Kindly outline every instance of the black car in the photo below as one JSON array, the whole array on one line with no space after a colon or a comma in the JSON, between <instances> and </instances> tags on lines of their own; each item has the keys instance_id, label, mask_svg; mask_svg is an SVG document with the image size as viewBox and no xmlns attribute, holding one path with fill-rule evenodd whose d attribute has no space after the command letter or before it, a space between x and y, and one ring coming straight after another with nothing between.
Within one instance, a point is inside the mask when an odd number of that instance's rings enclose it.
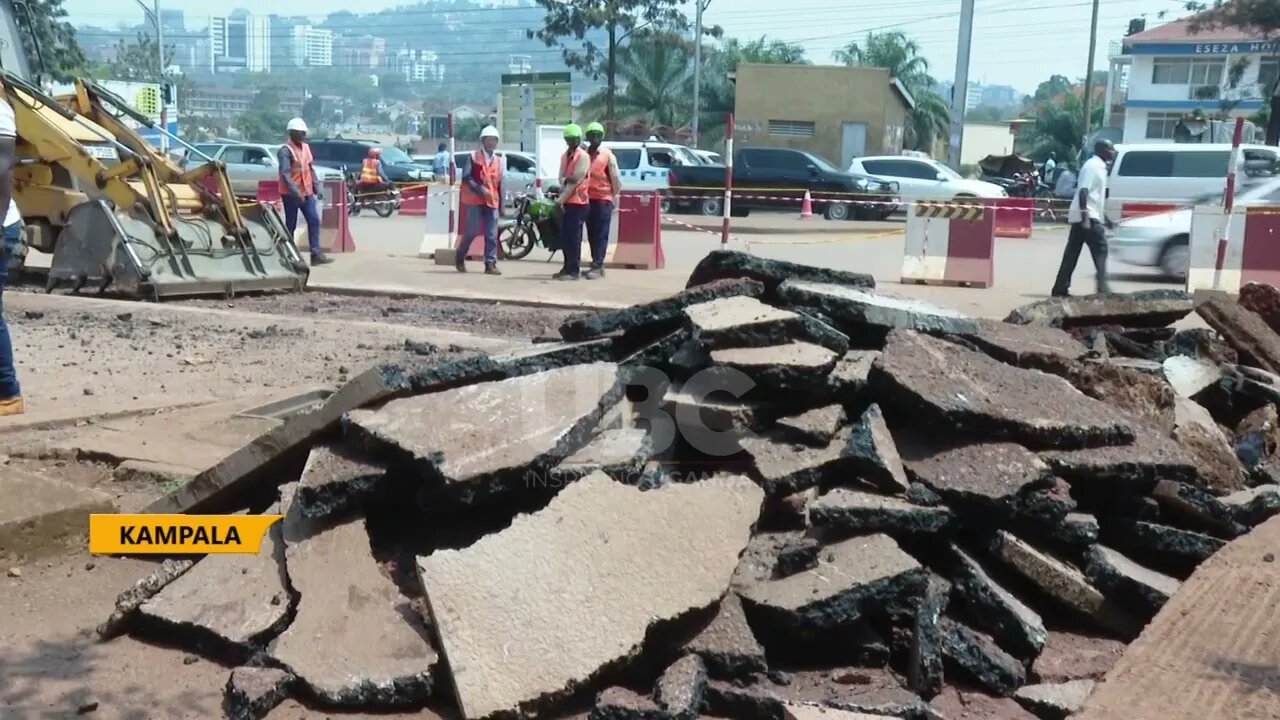
<instances>
[{"instance_id":1,"label":"black car","mask_svg":"<svg viewBox=\"0 0 1280 720\"><path fill-rule=\"evenodd\" d=\"M397 183L408 183L423 182L433 179L432 168L414 162L409 155L397 147L366 140L338 139L315 139L308 141L316 164L356 174L360 172L361 164L368 154L369 149L376 147L380 149L384 172L391 181Z\"/></svg>"}]
</instances>

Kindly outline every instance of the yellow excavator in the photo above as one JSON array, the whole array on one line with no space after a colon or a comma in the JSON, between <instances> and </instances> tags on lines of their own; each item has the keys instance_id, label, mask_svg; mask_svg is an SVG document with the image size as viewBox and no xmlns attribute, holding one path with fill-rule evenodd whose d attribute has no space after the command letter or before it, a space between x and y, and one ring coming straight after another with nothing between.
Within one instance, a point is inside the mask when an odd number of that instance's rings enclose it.
<instances>
[{"instance_id":1,"label":"yellow excavator","mask_svg":"<svg viewBox=\"0 0 1280 720\"><path fill-rule=\"evenodd\" d=\"M309 271L276 210L263 204L238 205L223 165L212 160L185 171L159 152L128 124L126 118L148 127L156 127L121 98L87 80L77 80L71 95L54 98L30 81L11 0L0 0L0 36L0 48L16 48L18 52L0 52L0 88L14 109L17 125L17 161L14 171L14 196L27 228L27 246L53 255L47 290L68 284L77 291L86 286L145 299L216 294L228 297L241 292L304 289ZM206 188L209 181L219 192Z\"/></svg>"}]
</instances>

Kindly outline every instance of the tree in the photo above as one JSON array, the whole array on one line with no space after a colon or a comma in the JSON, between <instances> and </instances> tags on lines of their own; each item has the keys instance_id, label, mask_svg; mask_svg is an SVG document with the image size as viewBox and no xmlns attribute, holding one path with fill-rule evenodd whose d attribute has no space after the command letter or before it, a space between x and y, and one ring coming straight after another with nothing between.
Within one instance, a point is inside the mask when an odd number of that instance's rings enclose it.
<instances>
[{"instance_id":1,"label":"tree","mask_svg":"<svg viewBox=\"0 0 1280 720\"><path fill-rule=\"evenodd\" d=\"M1196 13L1190 20L1189 29L1192 34L1224 28L1246 29L1259 40L1274 41L1280 33L1280 3L1275 0L1213 0L1209 3L1187 2L1186 8ZM1268 107L1265 142L1269 145L1280 145L1280 75L1263 91Z\"/></svg>"},{"instance_id":2,"label":"tree","mask_svg":"<svg viewBox=\"0 0 1280 720\"><path fill-rule=\"evenodd\" d=\"M259 91L255 96L252 109L240 115L235 121L235 125L246 141L263 143L278 141L282 134L288 120L279 110L281 95L280 91L273 88L268 88Z\"/></svg>"},{"instance_id":3,"label":"tree","mask_svg":"<svg viewBox=\"0 0 1280 720\"><path fill-rule=\"evenodd\" d=\"M735 110L736 86L728 79L741 63L776 64L807 64L802 46L762 36L745 42L735 38L727 38L717 47L708 46L703 49L703 65L701 97L699 119L700 143L713 145L721 142L726 134L727 116ZM688 89L682 93L689 98L692 94L692 78L690 73Z\"/></svg>"},{"instance_id":4,"label":"tree","mask_svg":"<svg viewBox=\"0 0 1280 720\"><path fill-rule=\"evenodd\" d=\"M603 111L608 118L641 121L649 125L679 126L683 123L691 108L691 65L680 38L667 35L646 34L623 49L618 56L618 75L626 81L625 87L613 97L613 113L608 112L609 93L604 89L583 101L578 109L584 117L599 116Z\"/></svg>"},{"instance_id":5,"label":"tree","mask_svg":"<svg viewBox=\"0 0 1280 720\"><path fill-rule=\"evenodd\" d=\"M120 41L116 43L114 60L97 67L92 74L101 79L110 79L131 82L157 82L160 75L160 62L155 39L147 34L139 33L133 42ZM165 79L175 88L177 110L185 114L189 107L190 94L194 87L192 81L184 75L167 75ZM174 45L167 45L165 53L167 67L175 52Z\"/></svg>"},{"instance_id":6,"label":"tree","mask_svg":"<svg viewBox=\"0 0 1280 720\"><path fill-rule=\"evenodd\" d=\"M312 95L303 102L301 109L301 116L307 123L309 127L314 126L318 127L324 118L323 107L323 102L319 96Z\"/></svg>"},{"instance_id":7,"label":"tree","mask_svg":"<svg viewBox=\"0 0 1280 720\"><path fill-rule=\"evenodd\" d=\"M605 119L614 120L619 52L634 32L646 30L683 32L688 26L688 20L682 11L680 0L578 0L574 2L559 0L536 0L546 12L542 29L528 31L528 37L541 39L548 47L560 46L565 64L572 69L581 71L594 79L605 78ZM604 45L600 45L588 35L597 35L601 30L604 34ZM708 34L718 34L718 28L713 28Z\"/></svg>"},{"instance_id":8,"label":"tree","mask_svg":"<svg viewBox=\"0 0 1280 720\"><path fill-rule=\"evenodd\" d=\"M1048 101L1035 106L1035 121L1024 126L1015 141L1022 152L1036 159L1043 159L1053 152L1060 158L1074 158L1080 150L1084 131L1082 98L1073 91L1069 91L1062 95L1060 101ZM1106 109L1096 106L1091 113L1094 125L1101 125L1101 116Z\"/></svg>"},{"instance_id":9,"label":"tree","mask_svg":"<svg viewBox=\"0 0 1280 720\"><path fill-rule=\"evenodd\" d=\"M24 51L33 72L46 75L59 82L68 82L87 71L88 62L77 40L75 28L66 20L68 15L61 0L26 0L22 3L15 3L19 19L19 34Z\"/></svg>"},{"instance_id":10,"label":"tree","mask_svg":"<svg viewBox=\"0 0 1280 720\"><path fill-rule=\"evenodd\" d=\"M481 116L471 115L467 115L454 118L454 141L464 148L470 143L477 142L481 131L487 123L487 119Z\"/></svg>"},{"instance_id":11,"label":"tree","mask_svg":"<svg viewBox=\"0 0 1280 720\"><path fill-rule=\"evenodd\" d=\"M1049 79L1039 84L1035 93L1032 97L1033 102L1040 103L1053 100L1058 97L1071 91L1073 84L1068 78L1062 75L1052 75Z\"/></svg>"},{"instance_id":12,"label":"tree","mask_svg":"<svg viewBox=\"0 0 1280 720\"><path fill-rule=\"evenodd\" d=\"M920 45L900 31L879 33L868 33L864 43L852 42L831 54L836 61L846 65L887 68L891 77L898 79L914 97L915 105L907 119L904 142L911 149L931 152L937 139L948 137L951 111L948 103L936 92L936 82L929 74L929 63L920 53Z\"/></svg>"}]
</instances>

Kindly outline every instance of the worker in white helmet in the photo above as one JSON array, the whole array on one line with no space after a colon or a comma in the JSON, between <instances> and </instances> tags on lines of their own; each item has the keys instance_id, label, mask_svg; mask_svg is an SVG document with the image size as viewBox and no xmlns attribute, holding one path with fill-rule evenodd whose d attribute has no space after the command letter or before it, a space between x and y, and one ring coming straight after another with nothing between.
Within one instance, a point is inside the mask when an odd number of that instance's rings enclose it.
<instances>
[{"instance_id":1,"label":"worker in white helmet","mask_svg":"<svg viewBox=\"0 0 1280 720\"><path fill-rule=\"evenodd\" d=\"M312 266L334 262L321 251L319 240L320 226L319 204L322 199L318 177L314 168L312 151L305 139L308 129L304 120L297 116L287 123L288 140L278 150L278 173L279 192L284 210L286 226L291 239L296 228L298 215L300 210L307 224L309 245Z\"/></svg>"},{"instance_id":2,"label":"worker in white helmet","mask_svg":"<svg viewBox=\"0 0 1280 720\"><path fill-rule=\"evenodd\" d=\"M500 137L496 127L488 124L480 133L480 147L471 153L469 170L461 185L460 204L462 208L462 226L455 256L455 267L460 272L466 272L465 260L472 239L482 231L484 238L484 254L485 274L500 275L497 265L497 232L501 203L502 163L495 153Z\"/></svg>"}]
</instances>

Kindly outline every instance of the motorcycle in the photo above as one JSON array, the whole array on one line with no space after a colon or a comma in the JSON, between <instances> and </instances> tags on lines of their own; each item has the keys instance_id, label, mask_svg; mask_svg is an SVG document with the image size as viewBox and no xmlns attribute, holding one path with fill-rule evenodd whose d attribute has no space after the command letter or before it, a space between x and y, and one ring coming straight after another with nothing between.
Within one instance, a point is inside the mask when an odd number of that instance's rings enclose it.
<instances>
[{"instance_id":1,"label":"motorcycle","mask_svg":"<svg viewBox=\"0 0 1280 720\"><path fill-rule=\"evenodd\" d=\"M514 197L514 218L500 227L498 241L506 257L513 259L521 259L529 255L535 246L539 245L550 251L553 257L559 249L558 225L553 212L554 204L549 200L538 200L529 195L521 193Z\"/></svg>"},{"instance_id":2,"label":"motorcycle","mask_svg":"<svg viewBox=\"0 0 1280 720\"><path fill-rule=\"evenodd\" d=\"M371 209L380 217L386 218L399 211L402 204L401 190L393 186L388 189L372 193L364 192L358 192L357 179L354 174L348 173L346 181L348 215L355 217L364 209Z\"/></svg>"}]
</instances>

